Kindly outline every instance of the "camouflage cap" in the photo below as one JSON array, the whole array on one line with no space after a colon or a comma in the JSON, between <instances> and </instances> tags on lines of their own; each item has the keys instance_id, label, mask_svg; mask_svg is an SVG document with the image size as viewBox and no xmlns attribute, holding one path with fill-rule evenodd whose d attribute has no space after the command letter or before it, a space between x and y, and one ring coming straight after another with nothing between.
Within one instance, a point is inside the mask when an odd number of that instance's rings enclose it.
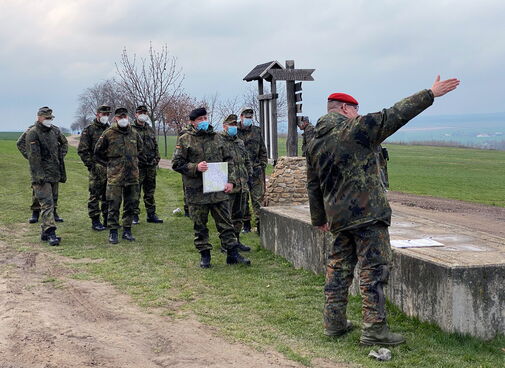
<instances>
[{"instance_id":1,"label":"camouflage cap","mask_svg":"<svg viewBox=\"0 0 505 368\"><path fill-rule=\"evenodd\" d=\"M233 114L231 114L227 116L223 123L226 124L237 124L237 115Z\"/></svg>"},{"instance_id":2,"label":"camouflage cap","mask_svg":"<svg viewBox=\"0 0 505 368\"><path fill-rule=\"evenodd\" d=\"M114 113L116 115L114 116L118 116L129 113L127 109L123 107L120 107L116 109Z\"/></svg>"},{"instance_id":3,"label":"camouflage cap","mask_svg":"<svg viewBox=\"0 0 505 368\"><path fill-rule=\"evenodd\" d=\"M248 118L252 118L254 114L254 110L250 107L245 107L241 109L240 114L240 115L245 117Z\"/></svg>"},{"instance_id":4,"label":"camouflage cap","mask_svg":"<svg viewBox=\"0 0 505 368\"><path fill-rule=\"evenodd\" d=\"M145 112L149 111L148 110L146 106L145 105L141 105L136 108L136 113Z\"/></svg>"},{"instance_id":5,"label":"camouflage cap","mask_svg":"<svg viewBox=\"0 0 505 368\"><path fill-rule=\"evenodd\" d=\"M110 106L106 105L101 105L97 107L97 113L110 113L112 112L112 108Z\"/></svg>"},{"instance_id":6,"label":"camouflage cap","mask_svg":"<svg viewBox=\"0 0 505 368\"><path fill-rule=\"evenodd\" d=\"M39 108L37 115L40 116L54 118L54 115L52 115L53 110L46 106Z\"/></svg>"}]
</instances>

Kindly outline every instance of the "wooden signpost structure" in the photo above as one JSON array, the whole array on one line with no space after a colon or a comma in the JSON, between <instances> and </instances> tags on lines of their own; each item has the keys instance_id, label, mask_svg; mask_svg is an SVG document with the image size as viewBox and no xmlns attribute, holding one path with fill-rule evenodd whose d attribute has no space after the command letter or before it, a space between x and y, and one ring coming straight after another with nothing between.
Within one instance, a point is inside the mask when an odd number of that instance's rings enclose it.
<instances>
[{"instance_id":1,"label":"wooden signpost structure","mask_svg":"<svg viewBox=\"0 0 505 368\"><path fill-rule=\"evenodd\" d=\"M286 144L288 156L297 156L298 152L297 121L304 118L296 115L302 113L302 89L301 82L295 83L297 81L314 81L311 75L315 69L294 69L294 60L287 60L285 69L278 61L273 61L258 65L249 72L243 79L248 82L258 80L259 121L263 136L267 149L269 159L276 161L278 157L278 148L277 143L278 139L277 124L277 100L278 98L276 80L282 80L286 81L286 91L288 119L288 136ZM264 94L264 80L270 82L270 93Z\"/></svg>"}]
</instances>

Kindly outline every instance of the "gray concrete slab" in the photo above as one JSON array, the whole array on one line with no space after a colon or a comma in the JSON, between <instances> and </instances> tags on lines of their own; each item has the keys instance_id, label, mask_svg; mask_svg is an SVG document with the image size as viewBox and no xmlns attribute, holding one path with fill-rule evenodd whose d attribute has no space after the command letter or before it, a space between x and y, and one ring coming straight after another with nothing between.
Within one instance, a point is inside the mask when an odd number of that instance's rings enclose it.
<instances>
[{"instance_id":1,"label":"gray concrete slab","mask_svg":"<svg viewBox=\"0 0 505 368\"><path fill-rule=\"evenodd\" d=\"M415 248L393 248L393 266L389 284L386 291L390 300L409 315L437 324L446 331L463 333L484 338L491 338L499 334L505 334L505 238L455 225L442 223L396 210L393 216L390 231L391 240L431 239L443 244L439 247ZM308 206L296 206L292 207L268 207L263 209L261 216L262 231L261 238L263 246L291 261L295 267L308 269L318 273L324 273L326 259L333 243L332 234L325 234L311 226Z\"/></svg>"}]
</instances>

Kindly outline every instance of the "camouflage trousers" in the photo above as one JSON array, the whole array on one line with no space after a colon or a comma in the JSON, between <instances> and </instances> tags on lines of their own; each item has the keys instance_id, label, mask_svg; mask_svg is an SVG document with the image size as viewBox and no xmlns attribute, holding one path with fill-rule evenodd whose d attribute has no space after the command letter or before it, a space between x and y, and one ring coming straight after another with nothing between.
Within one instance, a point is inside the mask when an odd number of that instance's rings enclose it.
<instances>
[{"instance_id":1,"label":"camouflage trousers","mask_svg":"<svg viewBox=\"0 0 505 368\"><path fill-rule=\"evenodd\" d=\"M239 191L241 192L229 194L229 203L231 215L231 219L234 230L237 237L239 236L242 229L245 210L248 205L249 191Z\"/></svg>"},{"instance_id":2,"label":"camouflage trousers","mask_svg":"<svg viewBox=\"0 0 505 368\"><path fill-rule=\"evenodd\" d=\"M96 164L94 168L89 171L89 188L88 211L89 217L92 218L99 217L101 213L106 220L108 211L106 195L107 183L107 172L105 167L101 165Z\"/></svg>"},{"instance_id":3,"label":"camouflage trousers","mask_svg":"<svg viewBox=\"0 0 505 368\"><path fill-rule=\"evenodd\" d=\"M359 262L359 282L362 299L362 304L363 321L367 323L375 323L385 321L386 317L385 304L385 298L383 288L387 283L392 256L390 245L389 234L387 226L380 222L337 233L333 248L328 261L326 273L326 279L324 291L326 299L324 310L324 327L328 330L343 330L346 325L346 309L348 301L348 291L353 279L355 266Z\"/></svg>"},{"instance_id":4,"label":"camouflage trousers","mask_svg":"<svg viewBox=\"0 0 505 368\"><path fill-rule=\"evenodd\" d=\"M254 176L252 182L249 195L251 200L252 207L256 218L256 223L259 223L259 212L262 204L265 191L265 175L264 170L261 169L261 173ZM243 221L250 221L252 217L250 211L249 204L248 201L246 206Z\"/></svg>"},{"instance_id":5,"label":"camouflage trousers","mask_svg":"<svg viewBox=\"0 0 505 368\"><path fill-rule=\"evenodd\" d=\"M194 232L195 236L194 241L195 246L198 251L211 250L212 246L209 242L209 232L207 226L209 212L210 212L215 222L216 228L219 234L222 248L228 250L235 246L237 241L231 220L229 202L228 200L210 204L195 204L189 203L189 214L194 223Z\"/></svg>"},{"instance_id":6,"label":"camouflage trousers","mask_svg":"<svg viewBox=\"0 0 505 368\"><path fill-rule=\"evenodd\" d=\"M30 207L31 211L36 211L40 212L41 208L39 201L35 195L35 191L32 186L32 203ZM53 196L54 210L58 209L57 208L59 189L59 183L53 183L54 188L53 189Z\"/></svg>"},{"instance_id":7,"label":"camouflage trousers","mask_svg":"<svg viewBox=\"0 0 505 368\"><path fill-rule=\"evenodd\" d=\"M184 184L184 181L182 185L183 191L184 208L184 214L189 213L189 209L187 200L186 196L186 192Z\"/></svg>"},{"instance_id":8,"label":"camouflage trousers","mask_svg":"<svg viewBox=\"0 0 505 368\"><path fill-rule=\"evenodd\" d=\"M120 228L119 219L121 203L123 203L122 227L131 227L135 210L138 206L138 201L139 195L138 184L124 185L125 186L107 184L106 193L108 208L107 224L109 228L114 229Z\"/></svg>"},{"instance_id":9,"label":"camouflage trousers","mask_svg":"<svg viewBox=\"0 0 505 368\"><path fill-rule=\"evenodd\" d=\"M140 214L140 202L141 190L143 193L143 199L146 210L147 216L156 214L156 208L154 196L156 185L156 174L157 166L150 166L148 167L139 167L139 199L137 207L135 210L136 215Z\"/></svg>"},{"instance_id":10,"label":"camouflage trousers","mask_svg":"<svg viewBox=\"0 0 505 368\"><path fill-rule=\"evenodd\" d=\"M54 197L58 190L58 183L45 183L43 184L32 184L33 190L37 199L40 204L40 210L41 228L43 232L51 228L56 228L54 217Z\"/></svg>"}]
</instances>

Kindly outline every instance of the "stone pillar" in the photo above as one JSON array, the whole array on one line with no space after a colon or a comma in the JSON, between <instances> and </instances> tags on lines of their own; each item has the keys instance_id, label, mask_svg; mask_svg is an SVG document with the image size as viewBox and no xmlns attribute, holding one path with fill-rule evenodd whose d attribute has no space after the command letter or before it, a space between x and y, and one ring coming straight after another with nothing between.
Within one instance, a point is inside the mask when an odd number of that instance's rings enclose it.
<instances>
[{"instance_id":1,"label":"stone pillar","mask_svg":"<svg viewBox=\"0 0 505 368\"><path fill-rule=\"evenodd\" d=\"M280 157L277 161L274 171L268 181L264 198L264 206L271 206L302 205L308 203L308 196L306 186L307 181L306 174L306 160L302 157Z\"/></svg>"}]
</instances>

